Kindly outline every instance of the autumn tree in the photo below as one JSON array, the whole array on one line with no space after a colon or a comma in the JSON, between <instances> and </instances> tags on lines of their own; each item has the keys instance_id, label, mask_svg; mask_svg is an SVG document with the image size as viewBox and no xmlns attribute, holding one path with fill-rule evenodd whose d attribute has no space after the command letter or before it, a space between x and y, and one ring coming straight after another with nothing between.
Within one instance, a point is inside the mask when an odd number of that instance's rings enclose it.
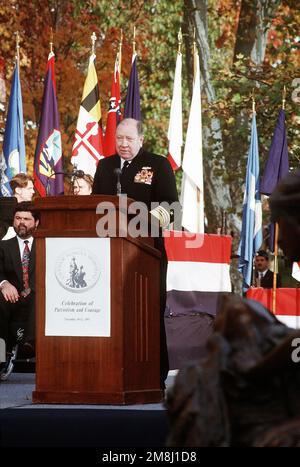
<instances>
[{"instance_id":1,"label":"autumn tree","mask_svg":"<svg viewBox=\"0 0 300 467\"><path fill-rule=\"evenodd\" d=\"M203 98L208 102L204 108L205 116L206 136L204 140L205 152L206 204L209 208L207 214L210 226L213 230L220 223L221 209L226 209L231 218L231 225L233 229L240 227L235 214L240 214L243 195L242 190L247 160L249 129L249 118L252 106L250 96L254 87L255 91L262 170L267 156L271 138L281 101L282 91L285 83L289 87L287 95L291 96L291 86L293 78L297 76L297 58L292 54L298 49L296 24L299 24L299 14L291 2L255 0L225 0L212 3L205 0L185 0L186 12L186 24L190 32L194 26L202 60ZM295 166L299 160L299 137L295 119L296 105L289 96L287 102L288 130L291 165ZM271 37L276 37L278 42L275 47Z\"/></svg>"}]
</instances>

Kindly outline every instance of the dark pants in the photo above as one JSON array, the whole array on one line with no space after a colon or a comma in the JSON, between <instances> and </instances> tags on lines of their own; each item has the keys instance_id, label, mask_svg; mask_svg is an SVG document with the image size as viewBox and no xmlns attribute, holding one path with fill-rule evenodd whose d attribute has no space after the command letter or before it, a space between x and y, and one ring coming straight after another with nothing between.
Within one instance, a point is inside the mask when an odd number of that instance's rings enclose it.
<instances>
[{"instance_id":1,"label":"dark pants","mask_svg":"<svg viewBox=\"0 0 300 467\"><path fill-rule=\"evenodd\" d=\"M6 301L0 292L0 338L4 338L7 348L9 352L16 343L28 342L32 343L35 339L35 312L34 308L35 300L34 292L25 298L21 298L17 303L11 303Z\"/></svg>"},{"instance_id":2,"label":"dark pants","mask_svg":"<svg viewBox=\"0 0 300 467\"><path fill-rule=\"evenodd\" d=\"M161 389L165 389L165 381L168 375L169 367L169 363L167 345L166 335L165 328L164 317L166 305L166 286L167 266L168 264L166 252L164 246L164 239L160 237L155 239L155 247L161 252L160 269L160 383Z\"/></svg>"}]
</instances>

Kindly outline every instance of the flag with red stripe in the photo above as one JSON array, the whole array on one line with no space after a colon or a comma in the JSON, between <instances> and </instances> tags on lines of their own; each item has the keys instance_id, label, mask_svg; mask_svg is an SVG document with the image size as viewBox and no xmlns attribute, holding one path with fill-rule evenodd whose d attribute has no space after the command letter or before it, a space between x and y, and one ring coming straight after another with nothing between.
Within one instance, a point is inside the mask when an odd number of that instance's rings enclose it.
<instances>
[{"instance_id":1,"label":"flag with red stripe","mask_svg":"<svg viewBox=\"0 0 300 467\"><path fill-rule=\"evenodd\" d=\"M276 291L276 303L275 312L276 318L288 326L294 328L300 328L300 288L278 288ZM272 289L266 289L259 287L261 288L252 288L248 289L246 296L250 299L258 301L268 309L271 310L272 308L273 296Z\"/></svg>"},{"instance_id":2,"label":"flag with red stripe","mask_svg":"<svg viewBox=\"0 0 300 467\"><path fill-rule=\"evenodd\" d=\"M83 170L86 174L94 175L98 162L103 156L103 139L101 117L101 113L100 96L97 75L95 65L95 54L93 53L90 57L88 71L84 86L75 136L75 140L72 151L72 156L71 161L76 169Z\"/></svg>"},{"instance_id":3,"label":"flag with red stripe","mask_svg":"<svg viewBox=\"0 0 300 467\"><path fill-rule=\"evenodd\" d=\"M164 240L168 259L167 284L167 313L173 316L198 312L204 312L215 316L218 296L220 292L231 292L231 284L229 270L230 266L231 244L231 236L225 236L206 234L193 234L193 236L187 232L180 232L168 231Z\"/></svg>"},{"instance_id":4,"label":"flag with red stripe","mask_svg":"<svg viewBox=\"0 0 300 467\"><path fill-rule=\"evenodd\" d=\"M167 290L166 307L164 316L170 369L178 369L191 360L199 359L203 353L208 338L212 332L212 323L217 312L217 308L220 292L231 292L231 285L229 273L231 250L231 237L178 231L164 231L164 240L168 259L167 280L166 288Z\"/></svg>"},{"instance_id":5,"label":"flag with red stripe","mask_svg":"<svg viewBox=\"0 0 300 467\"><path fill-rule=\"evenodd\" d=\"M121 118L121 106L120 87L120 83L119 62L117 57L115 64L111 88L111 95L109 103L109 108L108 112L106 128L104 140L104 156L110 156L116 154L115 138L116 128Z\"/></svg>"}]
</instances>

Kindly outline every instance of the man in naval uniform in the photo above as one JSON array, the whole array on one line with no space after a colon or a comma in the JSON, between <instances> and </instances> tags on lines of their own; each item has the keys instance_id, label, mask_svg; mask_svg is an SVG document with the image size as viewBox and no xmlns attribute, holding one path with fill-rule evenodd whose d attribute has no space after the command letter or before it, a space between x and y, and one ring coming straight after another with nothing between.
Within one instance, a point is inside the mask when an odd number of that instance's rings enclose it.
<instances>
[{"instance_id":1,"label":"man in naval uniform","mask_svg":"<svg viewBox=\"0 0 300 467\"><path fill-rule=\"evenodd\" d=\"M121 192L136 201L145 203L152 215L159 219L160 225L164 229L172 220L172 214L159 203L165 203L171 204L178 201L178 196L174 174L169 161L164 157L148 152L143 149L144 136L142 131L141 122L131 118L125 118L119 124L116 131L116 148L117 154L100 160L94 177L93 194L116 195L118 182L116 174L120 173ZM168 373L168 360L164 321L164 315L166 299L166 283L167 259L162 236L155 239L155 246L161 251L160 274L160 297L161 331L160 341L161 345L161 388L165 387L164 382ZM151 210L151 203L157 203L157 207Z\"/></svg>"}]
</instances>

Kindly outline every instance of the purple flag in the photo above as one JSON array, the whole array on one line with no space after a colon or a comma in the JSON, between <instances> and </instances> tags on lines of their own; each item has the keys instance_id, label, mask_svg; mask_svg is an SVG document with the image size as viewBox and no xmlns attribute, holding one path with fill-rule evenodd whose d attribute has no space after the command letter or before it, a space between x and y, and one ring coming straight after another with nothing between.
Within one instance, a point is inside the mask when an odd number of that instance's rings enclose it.
<instances>
[{"instance_id":1,"label":"purple flag","mask_svg":"<svg viewBox=\"0 0 300 467\"><path fill-rule=\"evenodd\" d=\"M288 151L285 124L285 111L281 108L280 110L272 141L267 162L265 168L260 188L261 193L270 196L281 178L285 176L289 171ZM274 249L274 224L270 225L269 247L272 252Z\"/></svg>"},{"instance_id":2,"label":"purple flag","mask_svg":"<svg viewBox=\"0 0 300 467\"><path fill-rule=\"evenodd\" d=\"M287 174L289 170L288 152L285 123L285 111L281 108L278 118L274 133L268 158L261 183L261 187L260 189L261 193L269 196L272 193L280 179Z\"/></svg>"},{"instance_id":3,"label":"purple flag","mask_svg":"<svg viewBox=\"0 0 300 467\"><path fill-rule=\"evenodd\" d=\"M54 70L54 54L50 53L48 59L41 113L38 139L35 154L34 170L35 186L41 196L54 195L60 195L64 193L62 155L61 135L59 127L59 118L57 106L57 102L55 89Z\"/></svg>"},{"instance_id":4,"label":"purple flag","mask_svg":"<svg viewBox=\"0 0 300 467\"><path fill-rule=\"evenodd\" d=\"M141 120L140 101L139 82L138 78L137 65L137 55L135 54L133 58L130 76L128 84L127 93L125 102L124 113L124 118L133 118L137 120Z\"/></svg>"}]
</instances>

